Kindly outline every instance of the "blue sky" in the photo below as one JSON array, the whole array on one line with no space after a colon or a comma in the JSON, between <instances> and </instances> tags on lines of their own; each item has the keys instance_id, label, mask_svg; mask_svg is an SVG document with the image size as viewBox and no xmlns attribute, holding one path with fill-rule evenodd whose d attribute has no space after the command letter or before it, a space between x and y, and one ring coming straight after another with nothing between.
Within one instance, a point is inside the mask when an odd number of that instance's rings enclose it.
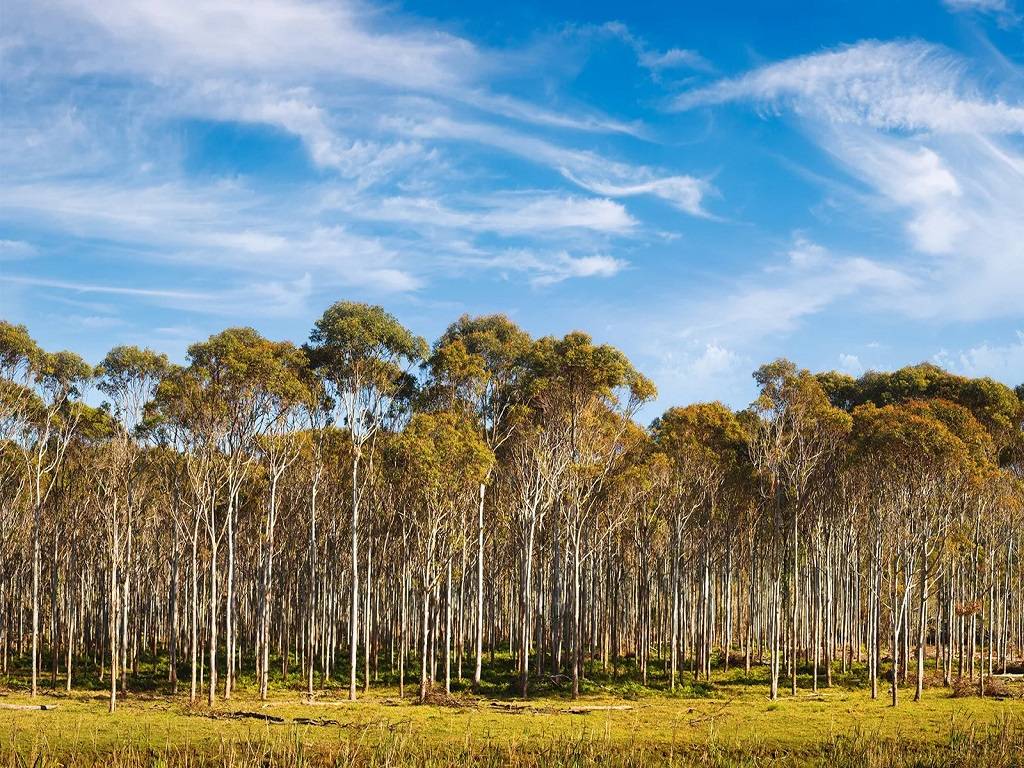
<instances>
[{"instance_id":1,"label":"blue sky","mask_svg":"<svg viewBox=\"0 0 1024 768\"><path fill-rule=\"evenodd\" d=\"M230 325L252 325L269 336L303 341L324 307L341 298L380 303L429 340L461 313L505 312L536 336L580 328L625 350L662 391L658 406L717 398L741 407L753 397L752 369L782 354L807 367L861 373L930 359L961 373L1024 382L1024 10L1009 0L935 0L931 2L707 3L518 2L501 6L464 2L387 3L302 0L91 2L84 0L6 0L0 29L0 317L26 324L45 347L75 349L95 363L117 342L149 345L181 360L188 344Z\"/></svg>"}]
</instances>

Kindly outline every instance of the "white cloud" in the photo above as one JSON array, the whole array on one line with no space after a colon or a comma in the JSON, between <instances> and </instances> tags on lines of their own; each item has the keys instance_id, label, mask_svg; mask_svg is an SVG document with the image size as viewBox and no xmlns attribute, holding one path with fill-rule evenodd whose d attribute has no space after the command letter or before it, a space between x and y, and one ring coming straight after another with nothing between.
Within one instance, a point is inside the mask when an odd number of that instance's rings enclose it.
<instances>
[{"instance_id":1,"label":"white cloud","mask_svg":"<svg viewBox=\"0 0 1024 768\"><path fill-rule=\"evenodd\" d=\"M290 84L361 82L402 92L432 93L495 114L532 124L592 132L635 133L638 127L588 110L561 113L527 101L489 91L485 86L489 77L514 71L524 63L522 57L480 48L467 39L423 23L403 21L359 1L309 2L305 0L211 0L201 3L178 3L171 0L150 0L98 5L80 0L59 0L58 7L87 27L94 45L84 46L81 34L71 35L77 67L138 72L159 80L226 78L258 83L269 81Z\"/></svg>"},{"instance_id":2,"label":"white cloud","mask_svg":"<svg viewBox=\"0 0 1024 768\"><path fill-rule=\"evenodd\" d=\"M827 145L854 175L858 176L876 188L886 198L911 213L905 228L914 247L923 252L933 254L949 253L954 250L959 236L969 227L961 208L963 191L947 161L932 149L919 143L856 129L836 130Z\"/></svg>"},{"instance_id":3,"label":"white cloud","mask_svg":"<svg viewBox=\"0 0 1024 768\"><path fill-rule=\"evenodd\" d=\"M464 121L441 116L428 120L391 119L387 124L396 131L421 139L440 139L478 142L530 160L548 165L579 186L595 194L613 197L628 197L640 195L650 195L663 199L674 207L694 216L708 216L703 207L704 197L713 190L709 182L692 176L666 174L654 168L610 160L590 151L569 149L539 138L489 124Z\"/></svg>"},{"instance_id":4,"label":"white cloud","mask_svg":"<svg viewBox=\"0 0 1024 768\"><path fill-rule=\"evenodd\" d=\"M728 372L732 372L740 361L739 356L733 351L717 344L712 343L706 345L704 351L690 364L690 373L701 380L707 380Z\"/></svg>"},{"instance_id":5,"label":"white cloud","mask_svg":"<svg viewBox=\"0 0 1024 768\"><path fill-rule=\"evenodd\" d=\"M863 125L882 130L925 130L941 133L977 133L1014 134L1024 132L1024 105L984 96L966 77L967 63L938 46L917 42L888 42L866 41L841 49L794 58L763 67L737 78L724 80L680 95L674 103L677 110L751 99L770 108L789 108L804 116L835 123Z\"/></svg>"},{"instance_id":6,"label":"white cloud","mask_svg":"<svg viewBox=\"0 0 1024 768\"><path fill-rule=\"evenodd\" d=\"M289 285L308 271L316 275L316 286L350 286L377 292L409 292L460 269L492 268L539 286L575 277L608 277L621 270L626 262L603 254L610 237L636 237L645 229L621 201L641 194L663 200L678 210L702 217L710 183L688 175L620 160L580 146L581 133L644 135L643 126L560 98L543 61L524 51L489 49L429 22L357 0L214 0L202 3L144 0L99 5L83 0L15 0L5 12L3 85L8 110L0 124L0 149L7 183L0 191L0 218L49 229L67 241L106 242L110 257L170 267L184 266L241 285ZM259 193L260 183L243 172L223 183L189 175L190 129L195 121L257 124L276 128L300 140L314 168L305 185ZM493 149L554 171L550 188L522 192L504 175ZM535 75L544 79L543 97L528 99L496 91L494 83ZM651 62L660 69L684 64L687 52L672 49ZM495 236L517 240L487 248ZM513 244L530 258L507 256ZM491 154L478 163L481 146Z\"/></svg>"},{"instance_id":7,"label":"white cloud","mask_svg":"<svg viewBox=\"0 0 1024 768\"><path fill-rule=\"evenodd\" d=\"M895 309L921 317L937 316L977 319L1020 314L1020 286L1024 284L1024 195L1019 194L1024 182L1024 157L1010 144L981 134L952 137L897 137L854 129L823 133L823 145L839 159L845 168L872 188L880 215L896 214L912 250L929 258L919 261L904 255L905 264L921 277L914 292L908 293Z\"/></svg>"},{"instance_id":8,"label":"white cloud","mask_svg":"<svg viewBox=\"0 0 1024 768\"><path fill-rule=\"evenodd\" d=\"M236 185L187 186L174 182L155 185L138 185L127 181L99 182L77 182L13 185L0 188L0 211L10 220L52 224L67 236L112 241L151 261L186 264L207 269L233 269L266 286L294 281L296 275L315 268L322 283L362 287L385 293L415 290L422 283L395 248L373 237L359 236L340 226L325 226L303 219L299 211L292 218L290 207Z\"/></svg>"},{"instance_id":9,"label":"white cloud","mask_svg":"<svg viewBox=\"0 0 1024 768\"><path fill-rule=\"evenodd\" d=\"M974 377L989 376L1013 386L1024 382L1024 331L1018 330L1014 341L1004 344L992 344L988 342L957 352L942 351L935 356L937 362L955 372Z\"/></svg>"},{"instance_id":10,"label":"white cloud","mask_svg":"<svg viewBox=\"0 0 1024 768\"><path fill-rule=\"evenodd\" d=\"M175 106L180 111L224 121L256 123L277 127L300 138L306 146L312 161L318 166L335 170L343 177L357 180L363 188L396 172L426 162L430 151L420 143L412 141L348 137L329 110L317 104L319 95L309 87L279 87L266 83L244 84L234 80L204 79L175 94Z\"/></svg>"},{"instance_id":11,"label":"white cloud","mask_svg":"<svg viewBox=\"0 0 1024 768\"><path fill-rule=\"evenodd\" d=\"M308 273L295 280L285 282L273 280L245 284L230 288L203 290L186 290L118 285L6 275L0 275L0 283L45 290L50 289L77 295L111 295L125 298L146 300L163 306L225 316L238 315L258 306L261 314L273 316L293 316L308 313L307 301L312 291L312 278ZM89 327L98 328L116 324L117 320L103 321L94 318Z\"/></svg>"},{"instance_id":12,"label":"white cloud","mask_svg":"<svg viewBox=\"0 0 1024 768\"><path fill-rule=\"evenodd\" d=\"M869 190L869 194L849 197L850 215L898 222L911 251L886 254L886 261L898 261L900 270L915 277L891 309L920 318L941 317L967 320L1020 314L1020 286L1024 284L1024 166L1019 137L1024 131L1024 99L976 83L965 61L944 49L924 43L867 41L836 50L789 59L682 95L676 104L681 109L746 100L762 105L769 114L788 110L802 117L803 130Z\"/></svg>"},{"instance_id":13,"label":"white cloud","mask_svg":"<svg viewBox=\"0 0 1024 768\"><path fill-rule=\"evenodd\" d=\"M840 353L838 357L839 363L839 370L854 376L859 376L864 372L864 368L858 356L853 354L845 353Z\"/></svg>"},{"instance_id":14,"label":"white cloud","mask_svg":"<svg viewBox=\"0 0 1024 768\"><path fill-rule=\"evenodd\" d=\"M700 54L693 50L672 48L663 52L645 51L639 54L638 59L639 64L648 69L656 71L678 68L707 69L709 64Z\"/></svg>"},{"instance_id":15,"label":"white cloud","mask_svg":"<svg viewBox=\"0 0 1024 768\"><path fill-rule=\"evenodd\" d=\"M798 234L788 253L788 263L768 265L761 273L748 275L724 293L712 295L675 320L684 337L696 339L710 338L732 344L749 343L794 331L805 319L821 312L840 300L855 297L869 308L906 291L912 283L912 278L896 269L860 256L838 256Z\"/></svg>"},{"instance_id":16,"label":"white cloud","mask_svg":"<svg viewBox=\"0 0 1024 768\"><path fill-rule=\"evenodd\" d=\"M644 369L659 384L659 402L672 405L720 400L741 406L750 401L752 390L749 375L753 362L735 349L716 342L690 342L675 340L671 343L650 343L648 347L641 346L646 363Z\"/></svg>"},{"instance_id":17,"label":"white cloud","mask_svg":"<svg viewBox=\"0 0 1024 768\"><path fill-rule=\"evenodd\" d=\"M107 69L116 65L112 55L123 56L120 66L144 71L154 77L180 77L183 69L204 74L230 71L307 77L312 73L432 90L466 82L467 73L480 72L491 66L483 54L469 41L434 29L413 27L387 32L372 28L373 14L355 2L316 3L297 0L211 0L201 3L181 3L165 0L97 4L78 0L66 0L54 4L64 14L91 28L92 34L75 47L79 69Z\"/></svg>"},{"instance_id":18,"label":"white cloud","mask_svg":"<svg viewBox=\"0 0 1024 768\"><path fill-rule=\"evenodd\" d=\"M1013 8L1008 0L942 0L944 6L952 12L957 13L974 12L993 15L999 17L1002 21L1007 22L1014 20L1015 16Z\"/></svg>"},{"instance_id":19,"label":"white cloud","mask_svg":"<svg viewBox=\"0 0 1024 768\"><path fill-rule=\"evenodd\" d=\"M20 260L32 257L37 253L36 247L29 243L20 240L0 239L0 261Z\"/></svg>"},{"instance_id":20,"label":"white cloud","mask_svg":"<svg viewBox=\"0 0 1024 768\"><path fill-rule=\"evenodd\" d=\"M609 34L621 40L633 50L640 66L651 71L656 77L661 71L682 68L693 70L707 71L712 68L709 62L698 52L690 49L673 48L663 51L651 49L645 40L631 32L627 26L620 22L608 22L600 27L599 31Z\"/></svg>"},{"instance_id":21,"label":"white cloud","mask_svg":"<svg viewBox=\"0 0 1024 768\"><path fill-rule=\"evenodd\" d=\"M616 197L629 197L641 195L651 195L664 199L677 208L694 216L707 216L702 204L703 200L711 185L704 180L688 176L673 176L657 178L651 178L633 183L625 180L613 181L597 176L579 176L570 168L566 168L562 170L566 177L594 193ZM619 173L620 169L615 169L609 176L622 178L630 174ZM634 168L636 175L642 177L649 174Z\"/></svg>"},{"instance_id":22,"label":"white cloud","mask_svg":"<svg viewBox=\"0 0 1024 768\"><path fill-rule=\"evenodd\" d=\"M821 266L829 257L827 249L810 240L801 233L797 233L794 238L794 242L788 253L790 262L794 267L803 269Z\"/></svg>"},{"instance_id":23,"label":"white cloud","mask_svg":"<svg viewBox=\"0 0 1024 768\"><path fill-rule=\"evenodd\" d=\"M951 10L956 11L969 11L973 10L993 12L1002 12L1008 10L1008 6L1006 0L942 0L944 5Z\"/></svg>"},{"instance_id":24,"label":"white cloud","mask_svg":"<svg viewBox=\"0 0 1024 768\"><path fill-rule=\"evenodd\" d=\"M1008 61L1002 63L1017 79L975 81L971 65L944 49L923 43L865 41L851 46L774 63L681 95L675 103L680 110L736 102L755 104L766 119L785 114L799 117L795 124L859 183L830 185L829 208L884 245L856 255L831 252L797 231L785 259L745 274L721 288L702 287L703 300L679 309L665 321L661 310L642 319L656 346L688 351L671 353L687 365L664 365L666 386L692 397L685 377L705 348L721 347L757 360L786 351L779 340L811 326L812 319L838 309L880 319L957 322L1020 316L1024 266L1024 160L1019 139L1024 132L1024 103L1018 90L1020 69ZM951 357L959 369L975 375L1000 371L1003 380L1018 380L1020 345L983 345ZM853 374L864 370L858 356L843 352L838 363ZM727 375L714 383L721 393L738 391ZM730 402L742 402L742 393L731 395Z\"/></svg>"},{"instance_id":25,"label":"white cloud","mask_svg":"<svg viewBox=\"0 0 1024 768\"><path fill-rule=\"evenodd\" d=\"M201 301L210 299L213 295L201 292L117 286L80 282L8 275L1 275L0 281L18 285L60 289L85 294L95 293L161 299L179 302Z\"/></svg>"},{"instance_id":26,"label":"white cloud","mask_svg":"<svg viewBox=\"0 0 1024 768\"><path fill-rule=\"evenodd\" d=\"M496 195L486 198L475 208L456 208L447 206L435 198L391 197L359 202L345 210L363 219L390 222L414 227L443 228L496 233L509 236L529 233L539 235L567 229L589 230L601 233L622 234L630 231L638 224L620 203L609 200L547 194Z\"/></svg>"},{"instance_id":27,"label":"white cloud","mask_svg":"<svg viewBox=\"0 0 1024 768\"><path fill-rule=\"evenodd\" d=\"M482 255L474 261L477 266L493 268L503 271L528 273L531 284L538 287L550 286L572 278L602 277L606 278L614 276L628 266L627 262L607 255L599 254L575 256L563 251L553 252L538 252L522 249L514 249L495 255ZM475 263L472 259L466 263Z\"/></svg>"},{"instance_id":28,"label":"white cloud","mask_svg":"<svg viewBox=\"0 0 1024 768\"><path fill-rule=\"evenodd\" d=\"M913 278L897 269L862 256L836 253L809 238L807 233L797 231L790 245L757 272L750 272L719 288L702 287L699 299L669 310L657 301L657 311L644 311L632 322L643 329L641 346L652 361L649 368L659 384L661 398L671 403L719 399L739 407L751 401L755 391L748 374L758 364L774 356L790 354L785 339L811 324L814 317L842 305L857 304L866 312L885 312L913 285ZM840 355L840 363L849 370L861 365L853 355Z\"/></svg>"}]
</instances>

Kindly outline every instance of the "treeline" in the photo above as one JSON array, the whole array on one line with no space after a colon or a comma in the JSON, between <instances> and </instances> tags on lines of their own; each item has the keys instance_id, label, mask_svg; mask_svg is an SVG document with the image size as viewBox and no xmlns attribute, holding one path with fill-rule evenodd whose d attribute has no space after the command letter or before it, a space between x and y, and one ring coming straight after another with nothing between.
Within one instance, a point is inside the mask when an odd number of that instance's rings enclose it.
<instances>
[{"instance_id":1,"label":"treeline","mask_svg":"<svg viewBox=\"0 0 1024 768\"><path fill-rule=\"evenodd\" d=\"M710 679L713 669L767 664L772 698L784 687L796 694L799 672L816 688L863 664L873 696L886 685L895 705L902 684L921 696L928 664L946 685L965 680L984 693L986 678L1018 663L1024 653L1024 389L956 376L928 364L860 377L811 373L781 359L754 373L761 395L743 412L713 402L669 409L645 429L635 416L656 390L621 352L579 333L533 340L504 316L461 317L430 347L379 307L340 302L323 313L305 345L269 341L250 328L232 328L190 347L184 367L151 350L117 346L95 369L73 353L41 351L24 327L0 321L0 662L6 675L21 661L35 696L42 676L71 689L83 663L109 683L111 711L144 659L166 659L169 685L187 687L191 700L229 698L241 672L252 671L265 698L273 663L301 680L310 697L331 679L347 680L351 699L381 678L418 681L418 696L462 678L479 685L485 658L508 653L517 665L512 684L523 697L536 680L564 682L577 697L586 674L631 665L644 682L656 667L674 690L684 674Z\"/></svg>"}]
</instances>

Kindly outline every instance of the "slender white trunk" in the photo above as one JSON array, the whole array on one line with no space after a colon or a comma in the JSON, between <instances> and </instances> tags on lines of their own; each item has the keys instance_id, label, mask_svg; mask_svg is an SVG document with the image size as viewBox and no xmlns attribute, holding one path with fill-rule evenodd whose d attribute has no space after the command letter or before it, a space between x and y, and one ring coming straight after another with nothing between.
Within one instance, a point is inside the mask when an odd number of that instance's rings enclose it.
<instances>
[{"instance_id":1,"label":"slender white trunk","mask_svg":"<svg viewBox=\"0 0 1024 768\"><path fill-rule=\"evenodd\" d=\"M351 531L351 593L350 610L349 699L355 701L357 697L356 689L357 681L357 656L359 633L359 602L358 559L359 529L359 502L360 496L358 484L359 454L357 447L352 466L352 508Z\"/></svg>"},{"instance_id":2,"label":"slender white trunk","mask_svg":"<svg viewBox=\"0 0 1024 768\"><path fill-rule=\"evenodd\" d=\"M483 648L484 614L484 511L486 487L482 482L479 487L479 496L477 530L477 577L476 602L475 665L473 681L474 690L478 689L481 681Z\"/></svg>"}]
</instances>

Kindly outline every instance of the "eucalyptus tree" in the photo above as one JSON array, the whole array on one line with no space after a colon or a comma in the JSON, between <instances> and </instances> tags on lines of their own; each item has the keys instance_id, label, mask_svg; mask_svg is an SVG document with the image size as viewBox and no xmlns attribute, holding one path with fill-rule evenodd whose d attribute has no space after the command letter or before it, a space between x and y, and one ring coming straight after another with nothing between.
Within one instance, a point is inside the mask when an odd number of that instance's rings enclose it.
<instances>
[{"instance_id":1,"label":"eucalyptus tree","mask_svg":"<svg viewBox=\"0 0 1024 768\"><path fill-rule=\"evenodd\" d=\"M75 405L92 379L92 368L76 354L67 351L46 353L35 344L24 327L0 321L0 363L5 382L2 395L5 438L22 459L25 475L17 478L18 484L25 482L31 510L32 615L31 626L31 697L38 694L41 554L41 532L43 511L53 489L83 411Z\"/></svg>"},{"instance_id":2,"label":"eucalyptus tree","mask_svg":"<svg viewBox=\"0 0 1024 768\"><path fill-rule=\"evenodd\" d=\"M473 409L483 439L492 452L497 452L513 434L518 423L517 412L524 399L523 381L527 370L526 361L532 343L529 336L504 315L472 317L464 315L450 326L434 346L429 362L431 375L453 406L460 401ZM480 484L477 513L475 661L473 684L478 688L481 678L483 652L484 616L484 522L486 490L491 478L489 474Z\"/></svg>"},{"instance_id":3,"label":"eucalyptus tree","mask_svg":"<svg viewBox=\"0 0 1024 768\"><path fill-rule=\"evenodd\" d=\"M304 607L307 615L306 636L306 667L307 697L312 700L314 683L316 619L319 555L321 544L317 529L319 508L318 503L332 438L338 437L337 431L331 429L331 413L333 405L327 395L324 380L320 372L310 367L308 355L300 370L301 392L303 396L300 413L305 419L301 426L305 437L300 446L299 466L305 471L307 490L307 518L308 536L306 548L308 598Z\"/></svg>"},{"instance_id":4,"label":"eucalyptus tree","mask_svg":"<svg viewBox=\"0 0 1024 768\"><path fill-rule=\"evenodd\" d=\"M629 430L633 417L641 406L656 395L654 384L637 371L622 352L608 345L596 345L586 333L574 332L562 338L546 337L535 344L530 355L529 403L539 419L563 423L566 439L563 449L569 453L569 469L562 484L560 508L565 537L572 554L572 618L571 641L573 698L578 698L581 656L581 604L580 581L584 550L584 532L593 519L599 494L605 481L635 434Z\"/></svg>"},{"instance_id":5,"label":"eucalyptus tree","mask_svg":"<svg viewBox=\"0 0 1024 768\"><path fill-rule=\"evenodd\" d=\"M786 557L789 565L788 598L790 612L789 658L792 696L797 693L797 660L799 649L800 528L809 512L815 483L821 480L821 470L828 466L850 428L851 416L830 403L820 381L807 370L799 370L789 361L781 359L760 368L753 375L762 392L751 406L751 456L763 479L762 490L765 501L771 506L779 535L789 539ZM772 697L777 695L778 666L776 662L772 677Z\"/></svg>"},{"instance_id":6,"label":"eucalyptus tree","mask_svg":"<svg viewBox=\"0 0 1024 768\"><path fill-rule=\"evenodd\" d=\"M201 365L191 364L186 367L173 367L159 384L148 418L150 427L173 439L173 447L182 456L182 505L189 513L191 536L190 636L191 668L190 700L195 702L197 694L198 653L200 611L199 586L199 532L204 528L207 535L209 592L208 619L208 704L213 705L216 694L217 672L216 662L219 594L217 561L218 549L226 526L218 514L224 495L226 473L220 448L228 430L224 401L217 396L213 371Z\"/></svg>"},{"instance_id":7,"label":"eucalyptus tree","mask_svg":"<svg viewBox=\"0 0 1024 768\"><path fill-rule=\"evenodd\" d=\"M169 609L171 622L168 644L168 679L176 693L178 684L179 636L179 618L183 590L190 596L188 611L190 678L189 700L194 703L197 697L198 605L200 527L203 519L193 496L190 450L200 445L198 411L192 413L188 403L189 394L198 394L193 381L181 367L170 364L147 407L140 430L150 444L148 455L155 495L160 499L166 512L171 533L169 575ZM188 580L184 583L181 578L181 560L183 545L188 545L186 554L190 554Z\"/></svg>"},{"instance_id":8,"label":"eucalyptus tree","mask_svg":"<svg viewBox=\"0 0 1024 768\"><path fill-rule=\"evenodd\" d=\"M921 625L918 640L918 699L923 675L923 615L932 568L931 557L945 535L945 501L941 496L944 483L962 470L967 461L967 451L962 441L939 419L915 403L879 407L871 405L861 406L854 411L853 437L858 459L873 477L872 512L877 540L874 557L878 558L879 578L885 582L890 625L890 654L892 659L891 704L897 706L901 664L901 638L908 631L910 599L914 590L908 576L916 568L919 574Z\"/></svg>"},{"instance_id":9,"label":"eucalyptus tree","mask_svg":"<svg viewBox=\"0 0 1024 768\"><path fill-rule=\"evenodd\" d=\"M105 452L104 471L98 474L97 481L101 494L107 538L110 587L110 692L109 711L116 709L118 652L126 639L128 596L129 585L126 573L121 580L118 572L122 565L134 515L141 501L136 483L141 452L137 437L144 422L147 407L154 397L159 384L170 369L168 358L151 350L119 345L108 353L97 370L99 377L98 387L107 397L112 418L111 433Z\"/></svg>"},{"instance_id":10,"label":"eucalyptus tree","mask_svg":"<svg viewBox=\"0 0 1024 768\"><path fill-rule=\"evenodd\" d=\"M474 493L491 468L494 456L471 422L462 415L448 411L415 414L397 443L404 478L415 490L415 500L406 511L409 526L414 532L416 560L420 583L421 617L420 700L425 701L429 688L428 663L428 647L431 594L463 542L459 541L461 512L470 504ZM446 647L450 648L450 626L446 632ZM446 652L446 663L451 657Z\"/></svg>"},{"instance_id":11,"label":"eucalyptus tree","mask_svg":"<svg viewBox=\"0 0 1024 768\"><path fill-rule=\"evenodd\" d=\"M264 338L252 328L230 328L188 348L189 367L201 380L211 408L219 419L210 449L216 451L216 465L223 476L219 479L226 491L226 506L222 524L217 519L218 504L208 506L207 527L211 552L211 606L218 604L217 593L216 559L221 536L226 536L227 558L225 617L226 653L224 696L230 699L234 680L237 636L235 616L236 523L240 493L258 461L256 441L275 426L280 416L274 406L280 402L278 390L290 386L288 368L297 364L297 354L290 344L276 344ZM216 673L216 609L211 607L210 648L211 675ZM215 686L211 685L209 701L212 705Z\"/></svg>"},{"instance_id":12,"label":"eucalyptus tree","mask_svg":"<svg viewBox=\"0 0 1024 768\"><path fill-rule=\"evenodd\" d=\"M671 408L654 422L653 431L657 447L669 460L671 469L672 497L669 515L673 536L673 637L678 637L678 603L679 577L683 567L699 568L702 574L700 592L702 602L701 627L709 628L712 561L716 536L731 537L733 527L728 516L729 491L744 488L750 472L748 457L748 436L736 414L719 402ZM699 563L680 562L684 531L689 527L693 528L693 538L700 542ZM703 675L711 677L711 635L704 630L700 650ZM676 666L676 652L673 648L672 673L674 677ZM742 501L734 495L731 500L738 508Z\"/></svg>"},{"instance_id":13,"label":"eucalyptus tree","mask_svg":"<svg viewBox=\"0 0 1024 768\"><path fill-rule=\"evenodd\" d=\"M524 419L511 441L504 445L500 453L503 467L502 477L508 498L509 529L517 548L519 591L518 595L519 625L519 687L521 697L527 697L529 681L529 653L531 638L531 606L533 599L533 569L534 551L538 528L558 500L569 465L569 454L564 449L567 439L564 422L558 420L535 422ZM482 614L477 606L478 637L482 637ZM479 661L482 646L478 641L477 656Z\"/></svg>"},{"instance_id":14,"label":"eucalyptus tree","mask_svg":"<svg viewBox=\"0 0 1024 768\"><path fill-rule=\"evenodd\" d=\"M504 318L461 318L433 346L420 387L413 373L426 347L379 309L345 304L329 310L303 352L247 329L230 329L190 348L183 368L129 346L114 349L97 371L105 405L94 409L73 391L64 395L43 450L50 459L60 450L62 430L75 426L55 470L41 475L41 515L26 452L37 446L49 401L43 375L54 361L19 326L0 324L0 653L22 657L27 683L33 634L54 686L64 666L67 686L89 684L79 670L95 661L115 703L150 663L166 663L171 688L191 646L191 698L232 688L234 675L253 671L260 694L266 697L272 665L279 665L283 683L314 697L316 673L325 689L339 676L398 679L399 691L418 677L421 697L487 653L513 656L508 683L525 697L545 675L556 687L574 678L576 691L597 664L652 686L677 686L681 670L713 679L741 649L748 672L753 662L768 664L774 697L782 671L849 672L866 651L869 682L877 694L879 667L894 660L896 690L910 686L916 653L918 697L930 652L946 683L986 692L992 675L1013 667L1023 648L1024 402L994 381L955 376L928 365L862 376L806 373L781 360L758 371L762 398L739 414L716 402L669 409L646 430L636 423L637 407L654 391L619 352L579 334L533 342Z\"/></svg>"},{"instance_id":15,"label":"eucalyptus tree","mask_svg":"<svg viewBox=\"0 0 1024 768\"><path fill-rule=\"evenodd\" d=\"M63 470L58 478L54 489L47 521L49 544L51 686L55 688L59 663L59 643L62 632L65 640L65 691L72 691L76 632L93 621L81 591L88 574L102 568L109 560L107 515L103 503L103 494L109 442L117 426L106 408L93 408L79 403L83 412L75 437L68 449ZM112 586L112 580L104 579L103 602L109 612L117 607L119 594ZM118 627L108 622L107 635L115 638ZM111 679L111 685L116 687L118 680L116 670ZM95 631L102 635L102 622L96 622ZM101 660L101 683L103 677Z\"/></svg>"},{"instance_id":16,"label":"eucalyptus tree","mask_svg":"<svg viewBox=\"0 0 1024 768\"><path fill-rule=\"evenodd\" d=\"M303 369L306 358L289 342L272 342L245 332L240 345L233 348L230 360L239 384L235 389L234 399L245 403L245 413L250 414L247 431L251 438L249 448L261 464L265 474L267 487L263 522L260 537L260 570L262 582L260 590L257 647L257 674L261 698L265 700L268 692L273 573L276 543L275 536L280 508L280 487L282 476L299 458L302 446L304 419L304 409L312 406Z\"/></svg>"},{"instance_id":17,"label":"eucalyptus tree","mask_svg":"<svg viewBox=\"0 0 1024 768\"><path fill-rule=\"evenodd\" d=\"M360 477L360 464L387 414L401 399L409 396L412 383L409 370L427 354L426 342L402 326L395 318L380 307L350 302L337 302L326 310L314 326L306 349L314 366L321 371L350 442L351 454L351 536L349 640L350 661L349 698L356 700L356 665L359 636L359 545L361 501L364 487Z\"/></svg>"},{"instance_id":18,"label":"eucalyptus tree","mask_svg":"<svg viewBox=\"0 0 1024 768\"><path fill-rule=\"evenodd\" d=\"M675 541L664 541L669 528L670 508L673 502L671 471L671 462L665 454L657 451L648 434L635 427L637 434L627 453L606 482L595 536L610 537L620 525L626 528L636 557L636 613L635 628L636 660L643 685L648 685L649 657L655 634L653 582L666 549L674 547ZM593 547L600 550L599 544Z\"/></svg>"},{"instance_id":19,"label":"eucalyptus tree","mask_svg":"<svg viewBox=\"0 0 1024 768\"><path fill-rule=\"evenodd\" d=\"M34 362L43 354L25 327L0 321L0 565L6 564L7 560L22 543L20 539L24 533L23 501L30 490L30 467L24 462L18 439L23 434L30 407L36 402L32 387Z\"/></svg>"}]
</instances>

